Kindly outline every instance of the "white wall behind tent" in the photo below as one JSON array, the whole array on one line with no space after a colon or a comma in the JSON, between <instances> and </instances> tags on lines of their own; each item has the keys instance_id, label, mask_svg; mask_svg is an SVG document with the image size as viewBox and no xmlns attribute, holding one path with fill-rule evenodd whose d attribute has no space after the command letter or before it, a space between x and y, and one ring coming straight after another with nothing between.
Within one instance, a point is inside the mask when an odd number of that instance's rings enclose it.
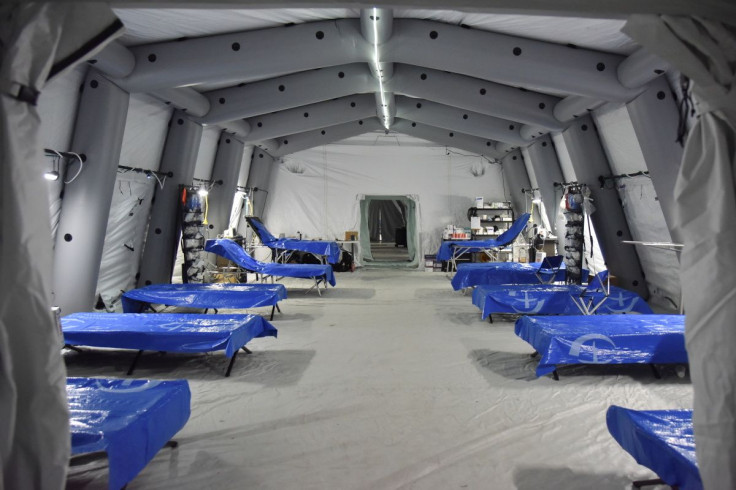
<instances>
[{"instance_id":1,"label":"white wall behind tent","mask_svg":"<svg viewBox=\"0 0 736 490\"><path fill-rule=\"evenodd\" d=\"M420 254L434 254L439 247L442 229L447 225L469 226L466 214L469 207L473 206L475 197L483 196L487 202L506 200L500 165L488 163L483 157L403 135L369 134L285 156L273 174L264 219L272 233L292 236L298 231L310 238L344 238L345 230L359 230L359 197L365 195L412 195L417 197ZM484 169L483 175L474 176L479 168Z\"/></svg>"}]
</instances>

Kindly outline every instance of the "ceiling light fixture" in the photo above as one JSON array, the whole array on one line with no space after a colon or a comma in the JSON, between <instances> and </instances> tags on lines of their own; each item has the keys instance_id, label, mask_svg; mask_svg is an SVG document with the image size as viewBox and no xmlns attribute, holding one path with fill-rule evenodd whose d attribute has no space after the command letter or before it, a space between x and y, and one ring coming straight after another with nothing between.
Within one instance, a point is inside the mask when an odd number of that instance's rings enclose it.
<instances>
[{"instance_id":1,"label":"ceiling light fixture","mask_svg":"<svg viewBox=\"0 0 736 490\"><path fill-rule=\"evenodd\" d=\"M380 66L380 59L378 47L378 36L377 23L379 18L377 9L374 6L373 11L373 20L374 42L374 55L379 84L383 116L383 126L387 129L389 129L389 116L388 107L385 96L383 84L383 71Z\"/></svg>"}]
</instances>

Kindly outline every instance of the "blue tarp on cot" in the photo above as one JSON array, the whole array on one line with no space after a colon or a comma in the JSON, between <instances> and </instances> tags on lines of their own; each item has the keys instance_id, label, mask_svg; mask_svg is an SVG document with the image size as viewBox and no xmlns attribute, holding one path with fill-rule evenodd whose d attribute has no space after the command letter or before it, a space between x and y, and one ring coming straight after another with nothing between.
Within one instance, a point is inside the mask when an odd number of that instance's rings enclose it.
<instances>
[{"instance_id":1,"label":"blue tarp on cot","mask_svg":"<svg viewBox=\"0 0 736 490\"><path fill-rule=\"evenodd\" d=\"M683 490L702 490L703 487L696 461L695 443L692 419L692 410L665 410L643 411L632 410L613 405L609 407L606 417L608 429L613 437L638 463L651 469L668 485Z\"/></svg>"},{"instance_id":2,"label":"blue tarp on cot","mask_svg":"<svg viewBox=\"0 0 736 490\"><path fill-rule=\"evenodd\" d=\"M523 230L531 216L528 212L520 216L509 228L495 239L486 240L454 241L447 241L442 243L437 253L437 260L446 261L451 259L453 255L453 247L469 248L468 252L480 252L491 249L504 247L512 243Z\"/></svg>"},{"instance_id":3,"label":"blue tarp on cot","mask_svg":"<svg viewBox=\"0 0 736 490\"><path fill-rule=\"evenodd\" d=\"M464 263L458 264L457 270L451 281L453 289L458 290L479 285L524 284L539 284L539 280L536 275L542 262L532 263L502 262L490 262L488 263ZM565 281L565 267L563 263L555 275L554 281ZM543 274L542 275L545 280L550 279ZM553 274L548 271L549 277Z\"/></svg>"},{"instance_id":4,"label":"blue tarp on cot","mask_svg":"<svg viewBox=\"0 0 736 490\"><path fill-rule=\"evenodd\" d=\"M541 356L536 372L539 377L555 370L555 365L576 364L627 364L636 363L665 364L669 363L688 364L684 333L684 316L680 315L609 315L534 317L524 316L517 320L515 327L515 334L530 344Z\"/></svg>"},{"instance_id":5,"label":"blue tarp on cot","mask_svg":"<svg viewBox=\"0 0 736 490\"><path fill-rule=\"evenodd\" d=\"M215 240L207 240L205 247L205 251L214 253L230 260L234 262L244 269L254 272L276 276L292 277L299 278L325 278L330 285L335 286L336 282L332 267L328 264L324 265L318 264L290 264L268 263L260 262L252 257L239 245L232 240L224 239L217 239Z\"/></svg>"},{"instance_id":6,"label":"blue tarp on cot","mask_svg":"<svg viewBox=\"0 0 736 490\"><path fill-rule=\"evenodd\" d=\"M472 297L473 304L481 309L483 319L494 313L503 313L533 315L577 315L582 314L570 296L580 296L585 287L576 285L479 285L474 289ZM598 314L633 313L640 313L651 314L652 310L642 298L635 293L619 288L611 286L609 297L598 310ZM603 292L597 292L590 295L596 302L603 298Z\"/></svg>"},{"instance_id":7,"label":"blue tarp on cot","mask_svg":"<svg viewBox=\"0 0 736 490\"><path fill-rule=\"evenodd\" d=\"M285 250L294 250L306 252L327 257L327 263L334 264L340 261L340 247L338 243L333 241L303 240L292 238L277 238L273 236L259 219L254 217L248 217L248 222L256 231L263 244L270 248Z\"/></svg>"},{"instance_id":8,"label":"blue tarp on cot","mask_svg":"<svg viewBox=\"0 0 736 490\"><path fill-rule=\"evenodd\" d=\"M109 470L108 485L110 489L120 489L133 479L168 441L185 425L190 415L190 390L186 380L161 381L132 379L67 378L67 397L70 411L71 449L72 455L101 451L107 452Z\"/></svg>"},{"instance_id":9,"label":"blue tarp on cot","mask_svg":"<svg viewBox=\"0 0 736 490\"><path fill-rule=\"evenodd\" d=\"M164 313L154 314L114 313L74 313L61 318L64 342L69 345L175 352L195 353L225 350L225 355L229 358L252 339L258 337L277 336L277 330L260 315L226 315L180 314Z\"/></svg>"},{"instance_id":10,"label":"blue tarp on cot","mask_svg":"<svg viewBox=\"0 0 736 490\"><path fill-rule=\"evenodd\" d=\"M276 305L278 301L287 298L286 287L280 284L155 284L125 292L122 297L122 304L124 313L141 313L149 304L158 304L199 308L229 308L234 309Z\"/></svg>"}]
</instances>

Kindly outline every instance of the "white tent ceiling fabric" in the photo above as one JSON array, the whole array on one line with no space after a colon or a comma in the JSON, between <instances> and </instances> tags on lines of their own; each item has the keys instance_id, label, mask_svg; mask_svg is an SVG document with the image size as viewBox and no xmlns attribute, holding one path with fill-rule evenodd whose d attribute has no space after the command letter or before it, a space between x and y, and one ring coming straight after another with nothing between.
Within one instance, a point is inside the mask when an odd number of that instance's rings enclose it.
<instances>
[{"instance_id":1,"label":"white tent ceiling fabric","mask_svg":"<svg viewBox=\"0 0 736 490\"><path fill-rule=\"evenodd\" d=\"M126 33L120 41L129 46L170 40L186 37L193 37L281 26L288 23L301 23L342 18L359 18L360 9L216 9L212 10L190 9L175 9L115 8L115 12L126 26ZM466 25L472 28L519 36L561 44L573 44L579 47L594 49L621 54L631 54L638 47L631 39L620 31L625 21L616 19L608 19L472 13L449 10L393 9L394 18L408 17L459 25Z\"/></svg>"},{"instance_id":2,"label":"white tent ceiling fabric","mask_svg":"<svg viewBox=\"0 0 736 490\"><path fill-rule=\"evenodd\" d=\"M384 145L369 147L350 145L333 144L300 152L284 157L273 174L265 211L265 222L272 233L293 236L299 231L307 238L335 239L344 237L345 231L360 229L359 197L363 195L414 195L422 213L418 220L419 254L435 254L439 246L443 228L450 223L468 227L467 211L474 203L474 197L483 196L487 202L508 200L505 193L500 165L489 163L481 157L450 148L436 146ZM480 166L485 169L485 173L477 177L472 172Z\"/></svg>"}]
</instances>

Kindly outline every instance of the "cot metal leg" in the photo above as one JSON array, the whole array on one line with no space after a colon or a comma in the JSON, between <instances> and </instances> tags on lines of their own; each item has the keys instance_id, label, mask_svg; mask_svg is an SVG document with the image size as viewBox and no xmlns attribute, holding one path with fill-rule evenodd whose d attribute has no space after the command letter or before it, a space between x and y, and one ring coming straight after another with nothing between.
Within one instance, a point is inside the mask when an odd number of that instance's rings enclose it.
<instances>
[{"instance_id":1,"label":"cot metal leg","mask_svg":"<svg viewBox=\"0 0 736 490\"><path fill-rule=\"evenodd\" d=\"M172 439L172 440L167 441L164 446L164 447L168 447L173 449L178 447L178 441Z\"/></svg>"},{"instance_id":2,"label":"cot metal leg","mask_svg":"<svg viewBox=\"0 0 736 490\"><path fill-rule=\"evenodd\" d=\"M275 308L275 304L274 306L273 304L272 309L270 316L270 321L272 321L274 317Z\"/></svg>"},{"instance_id":3,"label":"cot metal leg","mask_svg":"<svg viewBox=\"0 0 736 490\"><path fill-rule=\"evenodd\" d=\"M139 350L136 355L126 374L130 376L133 372L139 359L144 351L143 350Z\"/></svg>"},{"instance_id":4,"label":"cot metal leg","mask_svg":"<svg viewBox=\"0 0 736 490\"><path fill-rule=\"evenodd\" d=\"M238 352L239 351L235 351L226 370L225 377L229 377L231 373L232 368L237 356Z\"/></svg>"},{"instance_id":5,"label":"cot metal leg","mask_svg":"<svg viewBox=\"0 0 736 490\"><path fill-rule=\"evenodd\" d=\"M656 477L656 479L642 480L632 482L633 488L641 488L647 486L662 485L666 485L668 484L661 479ZM670 487L675 490L679 487L674 486Z\"/></svg>"},{"instance_id":6,"label":"cot metal leg","mask_svg":"<svg viewBox=\"0 0 736 490\"><path fill-rule=\"evenodd\" d=\"M558 371L555 369L552 373L553 378L555 381L559 381L559 378Z\"/></svg>"},{"instance_id":7,"label":"cot metal leg","mask_svg":"<svg viewBox=\"0 0 736 490\"><path fill-rule=\"evenodd\" d=\"M492 315L490 315L488 316L489 322L490 324L494 324L493 323Z\"/></svg>"},{"instance_id":8,"label":"cot metal leg","mask_svg":"<svg viewBox=\"0 0 736 490\"><path fill-rule=\"evenodd\" d=\"M246 347L247 346L243 346L241 349L247 354L251 354L253 352Z\"/></svg>"},{"instance_id":9,"label":"cot metal leg","mask_svg":"<svg viewBox=\"0 0 736 490\"><path fill-rule=\"evenodd\" d=\"M661 375L660 373L654 364L649 364L650 367L655 378L656 379L661 379Z\"/></svg>"},{"instance_id":10,"label":"cot metal leg","mask_svg":"<svg viewBox=\"0 0 736 490\"><path fill-rule=\"evenodd\" d=\"M278 304L273 305L275 306L276 310L280 313L282 313Z\"/></svg>"}]
</instances>

